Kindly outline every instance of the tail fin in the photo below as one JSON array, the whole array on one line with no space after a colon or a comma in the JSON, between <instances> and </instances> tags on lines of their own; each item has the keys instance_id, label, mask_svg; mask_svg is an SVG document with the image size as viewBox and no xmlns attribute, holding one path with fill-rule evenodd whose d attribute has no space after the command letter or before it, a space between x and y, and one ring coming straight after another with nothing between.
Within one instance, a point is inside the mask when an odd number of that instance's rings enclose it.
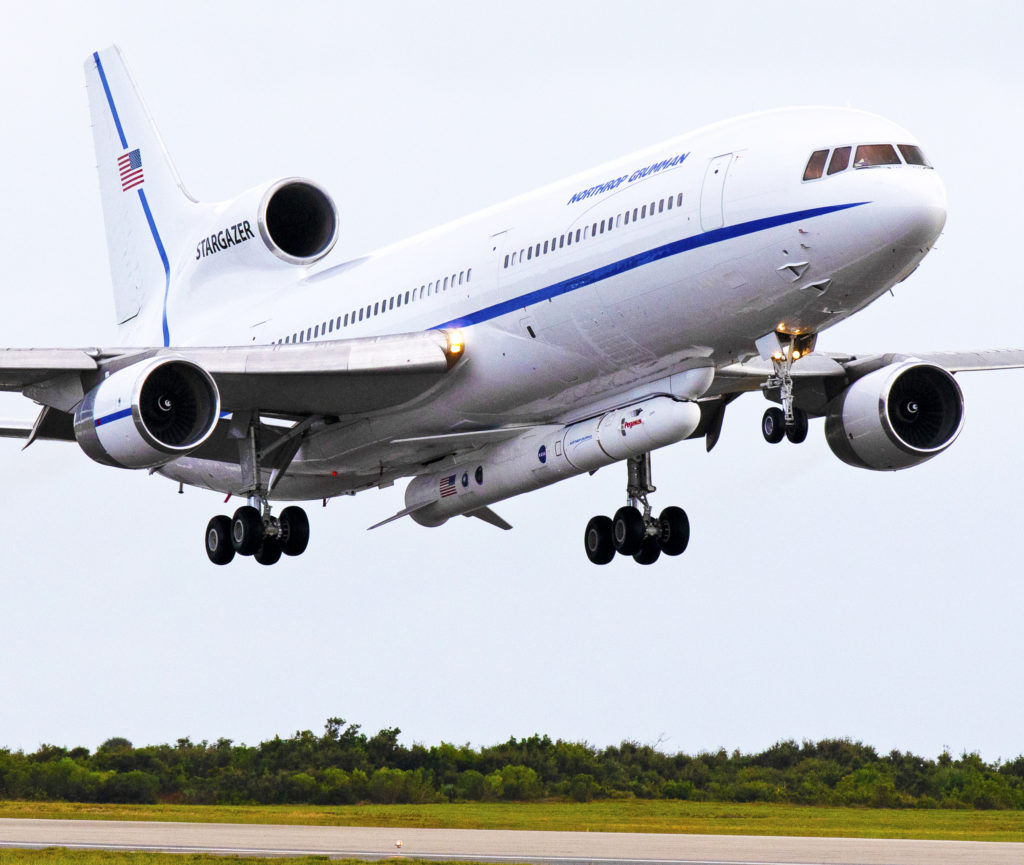
<instances>
[{"instance_id":1,"label":"tail fin","mask_svg":"<svg viewBox=\"0 0 1024 865\"><path fill-rule=\"evenodd\" d=\"M184 188L116 45L90 55L85 67L115 303L117 323L148 341L155 339L157 326L162 328L164 346L169 344L166 307L173 266L184 243L184 229L194 217L198 205Z\"/></svg>"}]
</instances>

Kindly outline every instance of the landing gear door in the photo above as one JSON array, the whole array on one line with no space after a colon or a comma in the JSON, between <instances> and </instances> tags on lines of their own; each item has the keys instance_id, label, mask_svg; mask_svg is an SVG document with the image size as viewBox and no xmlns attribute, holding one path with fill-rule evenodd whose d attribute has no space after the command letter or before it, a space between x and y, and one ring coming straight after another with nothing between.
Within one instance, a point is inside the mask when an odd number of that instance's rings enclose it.
<instances>
[{"instance_id":1,"label":"landing gear door","mask_svg":"<svg viewBox=\"0 0 1024 865\"><path fill-rule=\"evenodd\" d=\"M704 179L701 193L700 212L700 218L702 230L707 231L724 227L723 196L725 183L728 170L733 158L734 154L730 153L715 157L709 162Z\"/></svg>"}]
</instances>

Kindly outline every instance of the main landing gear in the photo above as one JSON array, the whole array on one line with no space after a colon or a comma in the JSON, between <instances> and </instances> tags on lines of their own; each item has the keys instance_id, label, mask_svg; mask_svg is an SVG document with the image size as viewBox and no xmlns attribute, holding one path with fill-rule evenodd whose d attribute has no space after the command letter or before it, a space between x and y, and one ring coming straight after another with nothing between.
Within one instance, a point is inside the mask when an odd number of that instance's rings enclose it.
<instances>
[{"instance_id":1,"label":"main landing gear","mask_svg":"<svg viewBox=\"0 0 1024 865\"><path fill-rule=\"evenodd\" d=\"M207 525L205 541L207 555L213 564L224 565L232 561L235 555L252 556L259 564L274 565L282 555L297 556L306 550L309 538L309 522L304 510L296 505L283 508L279 517L271 517L269 504L256 500L260 507L250 504L238 508L232 517L221 515L213 517Z\"/></svg>"},{"instance_id":2,"label":"main landing gear","mask_svg":"<svg viewBox=\"0 0 1024 865\"><path fill-rule=\"evenodd\" d=\"M652 565L663 553L674 556L682 553L688 545L690 531L688 518L684 510L675 506L666 507L657 518L652 516L652 510L647 497L657 489L651 484L651 453L644 453L630 458L626 461L628 474L627 493L629 504L619 509L612 518L605 516L595 516L588 522L584 537L586 553L591 562L601 565L609 563L617 553L633 557L641 565Z\"/></svg>"},{"instance_id":3,"label":"main landing gear","mask_svg":"<svg viewBox=\"0 0 1024 865\"><path fill-rule=\"evenodd\" d=\"M227 435L238 440L240 469L248 481L247 504L237 509L231 517L220 515L213 517L206 526L205 547L210 561L218 565L228 564L236 555L251 556L262 565L273 565L284 555L297 556L305 551L309 540L309 522L304 509L292 505L283 509L278 517L272 516L268 496L274 485L273 477L268 486L264 485L261 470L261 458L268 452L259 450L259 414L254 412L248 416L238 415ZM298 447L299 438L295 436L285 467Z\"/></svg>"}]
</instances>

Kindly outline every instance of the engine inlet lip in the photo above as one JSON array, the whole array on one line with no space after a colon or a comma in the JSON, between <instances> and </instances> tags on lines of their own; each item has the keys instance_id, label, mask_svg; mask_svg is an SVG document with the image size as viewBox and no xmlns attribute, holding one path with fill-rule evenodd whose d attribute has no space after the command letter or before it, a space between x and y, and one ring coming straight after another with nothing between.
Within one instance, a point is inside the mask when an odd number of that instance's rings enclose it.
<instances>
[{"instance_id":1,"label":"engine inlet lip","mask_svg":"<svg viewBox=\"0 0 1024 865\"><path fill-rule=\"evenodd\" d=\"M308 178L294 176L281 179L270 186L261 199L257 216L257 224L260 235L265 245L277 258L291 265L309 265L326 256L334 247L338 238L338 219L337 208L333 199L322 187ZM304 186L315 192L329 208L333 224L329 239L317 252L308 256L296 256L282 249L271 235L267 222L267 212L270 204L276 193L289 186Z\"/></svg>"},{"instance_id":2,"label":"engine inlet lip","mask_svg":"<svg viewBox=\"0 0 1024 865\"><path fill-rule=\"evenodd\" d=\"M178 356L163 356L152 360L137 378L132 391L131 404L131 415L133 424L145 442L154 449L169 455L184 455L194 450L208 439L216 428L220 415L221 406L219 390L208 372L196 364ZM142 416L142 390L151 375L159 369L169 365L184 367L189 375L194 376L206 389L206 396L211 406L208 423L200 436L178 445L171 444L155 436Z\"/></svg>"},{"instance_id":3,"label":"engine inlet lip","mask_svg":"<svg viewBox=\"0 0 1024 865\"><path fill-rule=\"evenodd\" d=\"M905 453L916 455L935 455L946 449L958 436L964 423L963 398L962 391L957 381L949 371L938 365L916 361L909 361L902 366L887 382L879 398L878 410L882 428L892 444ZM889 402L892 389L902 375L912 371L930 371L939 376L945 385L951 386L957 411L957 418L955 426L939 443L932 447L926 448L914 445L902 438L896 430L889 411Z\"/></svg>"}]
</instances>

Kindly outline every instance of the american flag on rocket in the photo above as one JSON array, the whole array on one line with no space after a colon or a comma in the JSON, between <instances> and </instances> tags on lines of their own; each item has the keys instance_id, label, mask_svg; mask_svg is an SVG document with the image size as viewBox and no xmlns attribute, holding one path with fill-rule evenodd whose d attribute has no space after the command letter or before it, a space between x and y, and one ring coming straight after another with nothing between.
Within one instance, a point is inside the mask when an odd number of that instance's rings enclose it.
<instances>
[{"instance_id":1,"label":"american flag on rocket","mask_svg":"<svg viewBox=\"0 0 1024 865\"><path fill-rule=\"evenodd\" d=\"M140 150L136 149L120 156L117 161L123 191L127 191L142 184L144 180Z\"/></svg>"},{"instance_id":2,"label":"american flag on rocket","mask_svg":"<svg viewBox=\"0 0 1024 865\"><path fill-rule=\"evenodd\" d=\"M449 476L440 478L440 485L439 489L441 498L442 498L457 494L457 490L455 483L456 475Z\"/></svg>"}]
</instances>

